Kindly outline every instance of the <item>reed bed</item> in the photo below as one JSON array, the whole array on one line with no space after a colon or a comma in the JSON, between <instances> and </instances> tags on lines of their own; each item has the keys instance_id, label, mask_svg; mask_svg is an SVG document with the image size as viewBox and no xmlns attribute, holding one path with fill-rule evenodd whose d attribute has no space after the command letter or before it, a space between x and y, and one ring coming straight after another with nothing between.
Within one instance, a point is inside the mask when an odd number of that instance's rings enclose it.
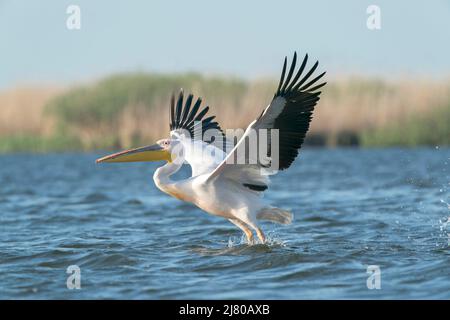
<instances>
[{"instance_id":1,"label":"reed bed","mask_svg":"<svg viewBox=\"0 0 450 320\"><path fill-rule=\"evenodd\" d=\"M186 94L191 92L204 98L204 104L209 105L223 128L245 128L271 100L277 82L272 79L261 79L248 82L238 78L214 76L207 77L194 73L175 75L132 73L111 76L95 83L69 88L16 88L0 93L0 152L31 151L35 152L124 148L149 143L168 134L168 108L171 93L183 88ZM409 79L393 81L366 78L350 77L330 81L324 89L312 123L307 143L332 146L339 145L383 146L450 145L450 81L437 81L418 79Z\"/></svg>"}]
</instances>

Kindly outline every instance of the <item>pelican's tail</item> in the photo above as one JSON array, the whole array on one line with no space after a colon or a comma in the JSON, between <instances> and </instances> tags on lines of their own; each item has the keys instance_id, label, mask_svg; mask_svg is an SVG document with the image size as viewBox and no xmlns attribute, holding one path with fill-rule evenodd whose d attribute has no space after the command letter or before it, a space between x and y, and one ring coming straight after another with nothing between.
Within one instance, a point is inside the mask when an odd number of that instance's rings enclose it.
<instances>
[{"instance_id":1,"label":"pelican's tail","mask_svg":"<svg viewBox=\"0 0 450 320\"><path fill-rule=\"evenodd\" d=\"M266 207L262 209L257 213L256 218L262 220L266 220L277 223L284 224L289 224L293 221L293 217L292 213L286 210L274 207Z\"/></svg>"}]
</instances>

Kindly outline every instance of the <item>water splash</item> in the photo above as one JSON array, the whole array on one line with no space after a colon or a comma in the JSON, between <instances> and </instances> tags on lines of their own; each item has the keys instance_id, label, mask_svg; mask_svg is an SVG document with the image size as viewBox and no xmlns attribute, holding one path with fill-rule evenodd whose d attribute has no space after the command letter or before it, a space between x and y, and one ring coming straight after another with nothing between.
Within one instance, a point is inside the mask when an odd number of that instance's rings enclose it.
<instances>
[{"instance_id":1,"label":"water splash","mask_svg":"<svg viewBox=\"0 0 450 320\"><path fill-rule=\"evenodd\" d=\"M243 235L239 238L233 237L229 237L227 246L228 248L232 248L238 246L247 245L252 246L257 245L261 245L261 244L260 240L255 237L255 238L252 243L249 243L245 235ZM286 247L286 243L288 243L288 241L282 239L277 236L274 231L269 231L266 235L266 240L264 244L265 245L270 247L274 246L281 247Z\"/></svg>"},{"instance_id":2,"label":"water splash","mask_svg":"<svg viewBox=\"0 0 450 320\"><path fill-rule=\"evenodd\" d=\"M284 240L279 237L275 234L275 231L269 231L266 236L266 245L271 246L277 246L284 247L288 246L286 245L289 241L288 240Z\"/></svg>"},{"instance_id":3,"label":"water splash","mask_svg":"<svg viewBox=\"0 0 450 320\"><path fill-rule=\"evenodd\" d=\"M450 210L450 204L445 201L442 199L440 199L440 202L446 204L448 209Z\"/></svg>"},{"instance_id":4,"label":"water splash","mask_svg":"<svg viewBox=\"0 0 450 320\"><path fill-rule=\"evenodd\" d=\"M445 218L439 220L440 226L440 230L444 235L447 239L447 245L450 246L450 216L446 217L443 217ZM445 201L442 199L440 199L440 202L445 204L446 205L448 210L450 211L450 204Z\"/></svg>"},{"instance_id":5,"label":"water splash","mask_svg":"<svg viewBox=\"0 0 450 320\"><path fill-rule=\"evenodd\" d=\"M229 238L228 241L227 247L229 248L233 248L233 247L245 244L247 244L247 242L246 238L242 235L240 238L232 237Z\"/></svg>"}]
</instances>

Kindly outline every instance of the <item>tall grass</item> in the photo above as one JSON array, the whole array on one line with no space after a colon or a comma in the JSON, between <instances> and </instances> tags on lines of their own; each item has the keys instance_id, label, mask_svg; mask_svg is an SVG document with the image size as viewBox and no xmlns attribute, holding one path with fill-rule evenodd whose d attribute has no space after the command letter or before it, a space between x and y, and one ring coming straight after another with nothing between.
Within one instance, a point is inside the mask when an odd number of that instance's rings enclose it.
<instances>
[{"instance_id":1,"label":"tall grass","mask_svg":"<svg viewBox=\"0 0 450 320\"><path fill-rule=\"evenodd\" d=\"M47 103L62 91L58 88L36 87L22 87L12 89L8 91L0 92L0 136L28 134L31 135L42 135L49 134L53 129L53 124L50 118L44 116L44 110Z\"/></svg>"},{"instance_id":2,"label":"tall grass","mask_svg":"<svg viewBox=\"0 0 450 320\"><path fill-rule=\"evenodd\" d=\"M48 88L20 88L0 93L0 152L21 151L74 150L89 150L103 148L121 148L149 143L168 134L168 110L171 93L183 88L188 93L203 97L204 105L209 105L223 128L245 128L271 100L276 84L272 78L248 82L237 78L213 76L207 77L194 73L174 75L132 73L110 76L98 82L64 90ZM324 89L311 126L308 142L331 145L347 145L360 144L364 146L419 145L449 145L450 82L417 80L388 81L364 78L347 78L330 81Z\"/></svg>"},{"instance_id":3,"label":"tall grass","mask_svg":"<svg viewBox=\"0 0 450 320\"><path fill-rule=\"evenodd\" d=\"M382 128L373 128L362 133L362 144L368 146L408 146L413 147L423 145L439 146L440 145L450 145L450 104L448 104L424 114L415 114L395 123L392 123Z\"/></svg>"},{"instance_id":4,"label":"tall grass","mask_svg":"<svg viewBox=\"0 0 450 320\"><path fill-rule=\"evenodd\" d=\"M151 75L139 73L118 75L106 79L90 87L81 87L72 89L49 102L46 108L48 114L55 117L59 129L59 134L68 134L78 137L85 149L123 147L151 141L167 134L168 126L168 108L171 92L177 92L183 87L186 93L192 92L205 97L204 104L213 106L218 115L239 114L238 110L243 108L244 97L248 89L248 84L239 79L214 77L206 78L194 73L176 76L162 75Z\"/></svg>"}]
</instances>

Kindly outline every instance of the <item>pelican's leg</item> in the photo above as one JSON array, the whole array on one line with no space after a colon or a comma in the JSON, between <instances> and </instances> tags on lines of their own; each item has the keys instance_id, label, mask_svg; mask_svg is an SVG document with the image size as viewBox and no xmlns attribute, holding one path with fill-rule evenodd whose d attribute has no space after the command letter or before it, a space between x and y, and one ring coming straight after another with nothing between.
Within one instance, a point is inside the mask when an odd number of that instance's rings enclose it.
<instances>
[{"instance_id":1,"label":"pelican's leg","mask_svg":"<svg viewBox=\"0 0 450 320\"><path fill-rule=\"evenodd\" d=\"M262 244L264 244L266 239L264 234L262 230L258 227L256 227L256 231L257 235L260 240Z\"/></svg>"},{"instance_id":2,"label":"pelican's leg","mask_svg":"<svg viewBox=\"0 0 450 320\"><path fill-rule=\"evenodd\" d=\"M239 228L244 232L247 238L248 243L251 244L253 243L253 234L250 228L243 222L237 219L229 219L230 223L231 222Z\"/></svg>"},{"instance_id":3,"label":"pelican's leg","mask_svg":"<svg viewBox=\"0 0 450 320\"><path fill-rule=\"evenodd\" d=\"M246 222L250 227L254 229L258 237L262 244L264 244L266 240L266 238L262 230L258 227L256 223L255 223L250 220L246 221Z\"/></svg>"}]
</instances>

